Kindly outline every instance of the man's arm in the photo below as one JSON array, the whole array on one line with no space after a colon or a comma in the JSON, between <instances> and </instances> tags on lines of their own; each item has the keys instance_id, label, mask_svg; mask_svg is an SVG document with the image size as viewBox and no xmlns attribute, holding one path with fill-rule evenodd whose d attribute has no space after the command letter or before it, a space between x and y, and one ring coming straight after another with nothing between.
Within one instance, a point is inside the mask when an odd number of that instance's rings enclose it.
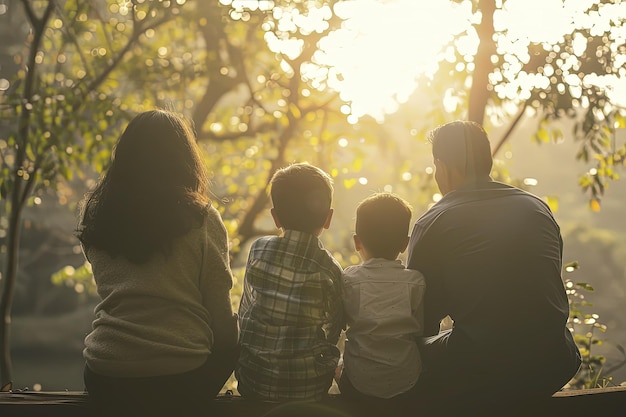
<instances>
[{"instance_id":1,"label":"man's arm","mask_svg":"<svg viewBox=\"0 0 626 417\"><path fill-rule=\"evenodd\" d=\"M445 299L445 294L441 275L439 272L440 268L438 264L440 258L437 253L436 245L432 242L424 232L423 228L417 223L414 228L410 240L408 252L407 268L419 271L424 275L426 282L426 288L424 296L424 336L430 336L438 334L440 321L448 314Z\"/></svg>"},{"instance_id":2,"label":"man's arm","mask_svg":"<svg viewBox=\"0 0 626 417\"><path fill-rule=\"evenodd\" d=\"M433 288L436 284L431 285L427 277L427 285L424 300L424 336L431 336L439 333L440 325L441 320L447 315L442 308L443 303L437 289Z\"/></svg>"}]
</instances>

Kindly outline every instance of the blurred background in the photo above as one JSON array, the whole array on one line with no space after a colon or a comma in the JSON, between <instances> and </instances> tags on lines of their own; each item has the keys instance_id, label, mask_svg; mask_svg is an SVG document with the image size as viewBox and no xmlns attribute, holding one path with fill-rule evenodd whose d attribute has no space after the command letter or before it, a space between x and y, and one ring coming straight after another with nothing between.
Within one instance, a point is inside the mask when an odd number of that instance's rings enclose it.
<instances>
[{"instance_id":1,"label":"blurred background","mask_svg":"<svg viewBox=\"0 0 626 417\"><path fill-rule=\"evenodd\" d=\"M543 198L551 206L561 226L565 244L564 262L571 263L563 272L572 304L571 326L587 362L574 386L604 386L625 382L626 319L623 314L626 285L626 225L622 203L626 197L626 182L621 180L626 150L626 4L620 1L492 0L421 2L407 0L202 1L198 0L0 0L0 260L2 380L13 380L14 387L41 390L82 390L82 340L89 331L97 298L91 275L74 234L83 197L109 163L113 146L122 128L138 112L157 107L174 109L193 121L212 181L212 198L229 230L235 285L232 302L237 309L248 246L259 235L276 233L268 211L266 186L274 170L292 162L308 161L328 171L335 181L334 219L320 239L344 267L360 261L351 244L357 202L375 191L392 191L411 202L416 219L439 198L426 133L437 125L460 118L481 122L490 135L495 161L493 179L517 185Z\"/></svg>"}]
</instances>

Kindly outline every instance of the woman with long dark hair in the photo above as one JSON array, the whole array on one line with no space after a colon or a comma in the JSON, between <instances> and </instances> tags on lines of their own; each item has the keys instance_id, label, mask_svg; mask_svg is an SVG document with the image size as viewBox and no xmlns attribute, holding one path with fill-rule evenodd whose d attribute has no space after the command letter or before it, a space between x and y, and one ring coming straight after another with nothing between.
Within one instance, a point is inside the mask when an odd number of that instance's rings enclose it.
<instances>
[{"instance_id":1,"label":"woman with long dark hair","mask_svg":"<svg viewBox=\"0 0 626 417\"><path fill-rule=\"evenodd\" d=\"M116 145L112 164L87 198L82 210L78 233L86 257L91 264L101 302L96 307L92 331L85 339L85 384L96 411L107 413L168 414L187 410L195 412L203 409L220 390L233 370L236 359L238 334L237 319L232 310L230 296L232 277L229 262L227 233L220 216L208 199L208 178L190 125L175 113L163 110L154 110L139 114L128 125Z\"/></svg>"}]
</instances>

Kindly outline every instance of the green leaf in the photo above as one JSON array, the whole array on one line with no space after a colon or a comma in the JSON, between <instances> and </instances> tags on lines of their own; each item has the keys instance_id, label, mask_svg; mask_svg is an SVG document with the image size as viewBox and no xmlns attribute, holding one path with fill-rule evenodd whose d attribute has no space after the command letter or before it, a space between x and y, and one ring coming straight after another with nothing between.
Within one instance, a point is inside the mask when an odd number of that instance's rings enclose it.
<instances>
[{"instance_id":1,"label":"green leaf","mask_svg":"<svg viewBox=\"0 0 626 417\"><path fill-rule=\"evenodd\" d=\"M590 285L588 283L582 282L577 282L575 285L578 287L587 291L594 291L594 288Z\"/></svg>"},{"instance_id":2,"label":"green leaf","mask_svg":"<svg viewBox=\"0 0 626 417\"><path fill-rule=\"evenodd\" d=\"M536 136L538 140L539 141L545 143L551 142L550 141L550 136L547 130L543 128L542 128L538 130Z\"/></svg>"},{"instance_id":3,"label":"green leaf","mask_svg":"<svg viewBox=\"0 0 626 417\"><path fill-rule=\"evenodd\" d=\"M559 198L555 196L547 196L546 198L545 196L546 202L550 208L551 211L555 213L558 212L559 206Z\"/></svg>"}]
</instances>

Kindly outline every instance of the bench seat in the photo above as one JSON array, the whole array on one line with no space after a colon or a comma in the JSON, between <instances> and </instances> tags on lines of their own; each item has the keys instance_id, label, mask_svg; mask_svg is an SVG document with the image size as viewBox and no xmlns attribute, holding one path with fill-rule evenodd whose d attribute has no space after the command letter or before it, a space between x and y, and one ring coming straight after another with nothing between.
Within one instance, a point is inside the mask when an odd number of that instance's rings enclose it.
<instances>
[{"instance_id":1,"label":"bench seat","mask_svg":"<svg viewBox=\"0 0 626 417\"><path fill-rule=\"evenodd\" d=\"M423 407L419 403L381 401L369 403L347 401L339 395L332 395L325 401L318 403L287 403L255 402L247 401L237 395L222 394L214 400L214 408L206 415L225 417L288 416L322 416L363 417L367 416L396 417L408 416L416 417L437 415L437 406ZM479 410L465 409L461 412L452 414L462 416L475 415L522 416L539 417L548 416L587 417L595 415L605 417L626 417L626 386L583 390L571 390L558 392L548 399L530 403L520 399L514 403L500 404L498 410L490 410L488 405ZM16 416L50 416L89 417L87 404L88 394L81 392L43 392L26 391L22 392L0 392L0 417ZM496 397L493 404L497 403Z\"/></svg>"}]
</instances>

